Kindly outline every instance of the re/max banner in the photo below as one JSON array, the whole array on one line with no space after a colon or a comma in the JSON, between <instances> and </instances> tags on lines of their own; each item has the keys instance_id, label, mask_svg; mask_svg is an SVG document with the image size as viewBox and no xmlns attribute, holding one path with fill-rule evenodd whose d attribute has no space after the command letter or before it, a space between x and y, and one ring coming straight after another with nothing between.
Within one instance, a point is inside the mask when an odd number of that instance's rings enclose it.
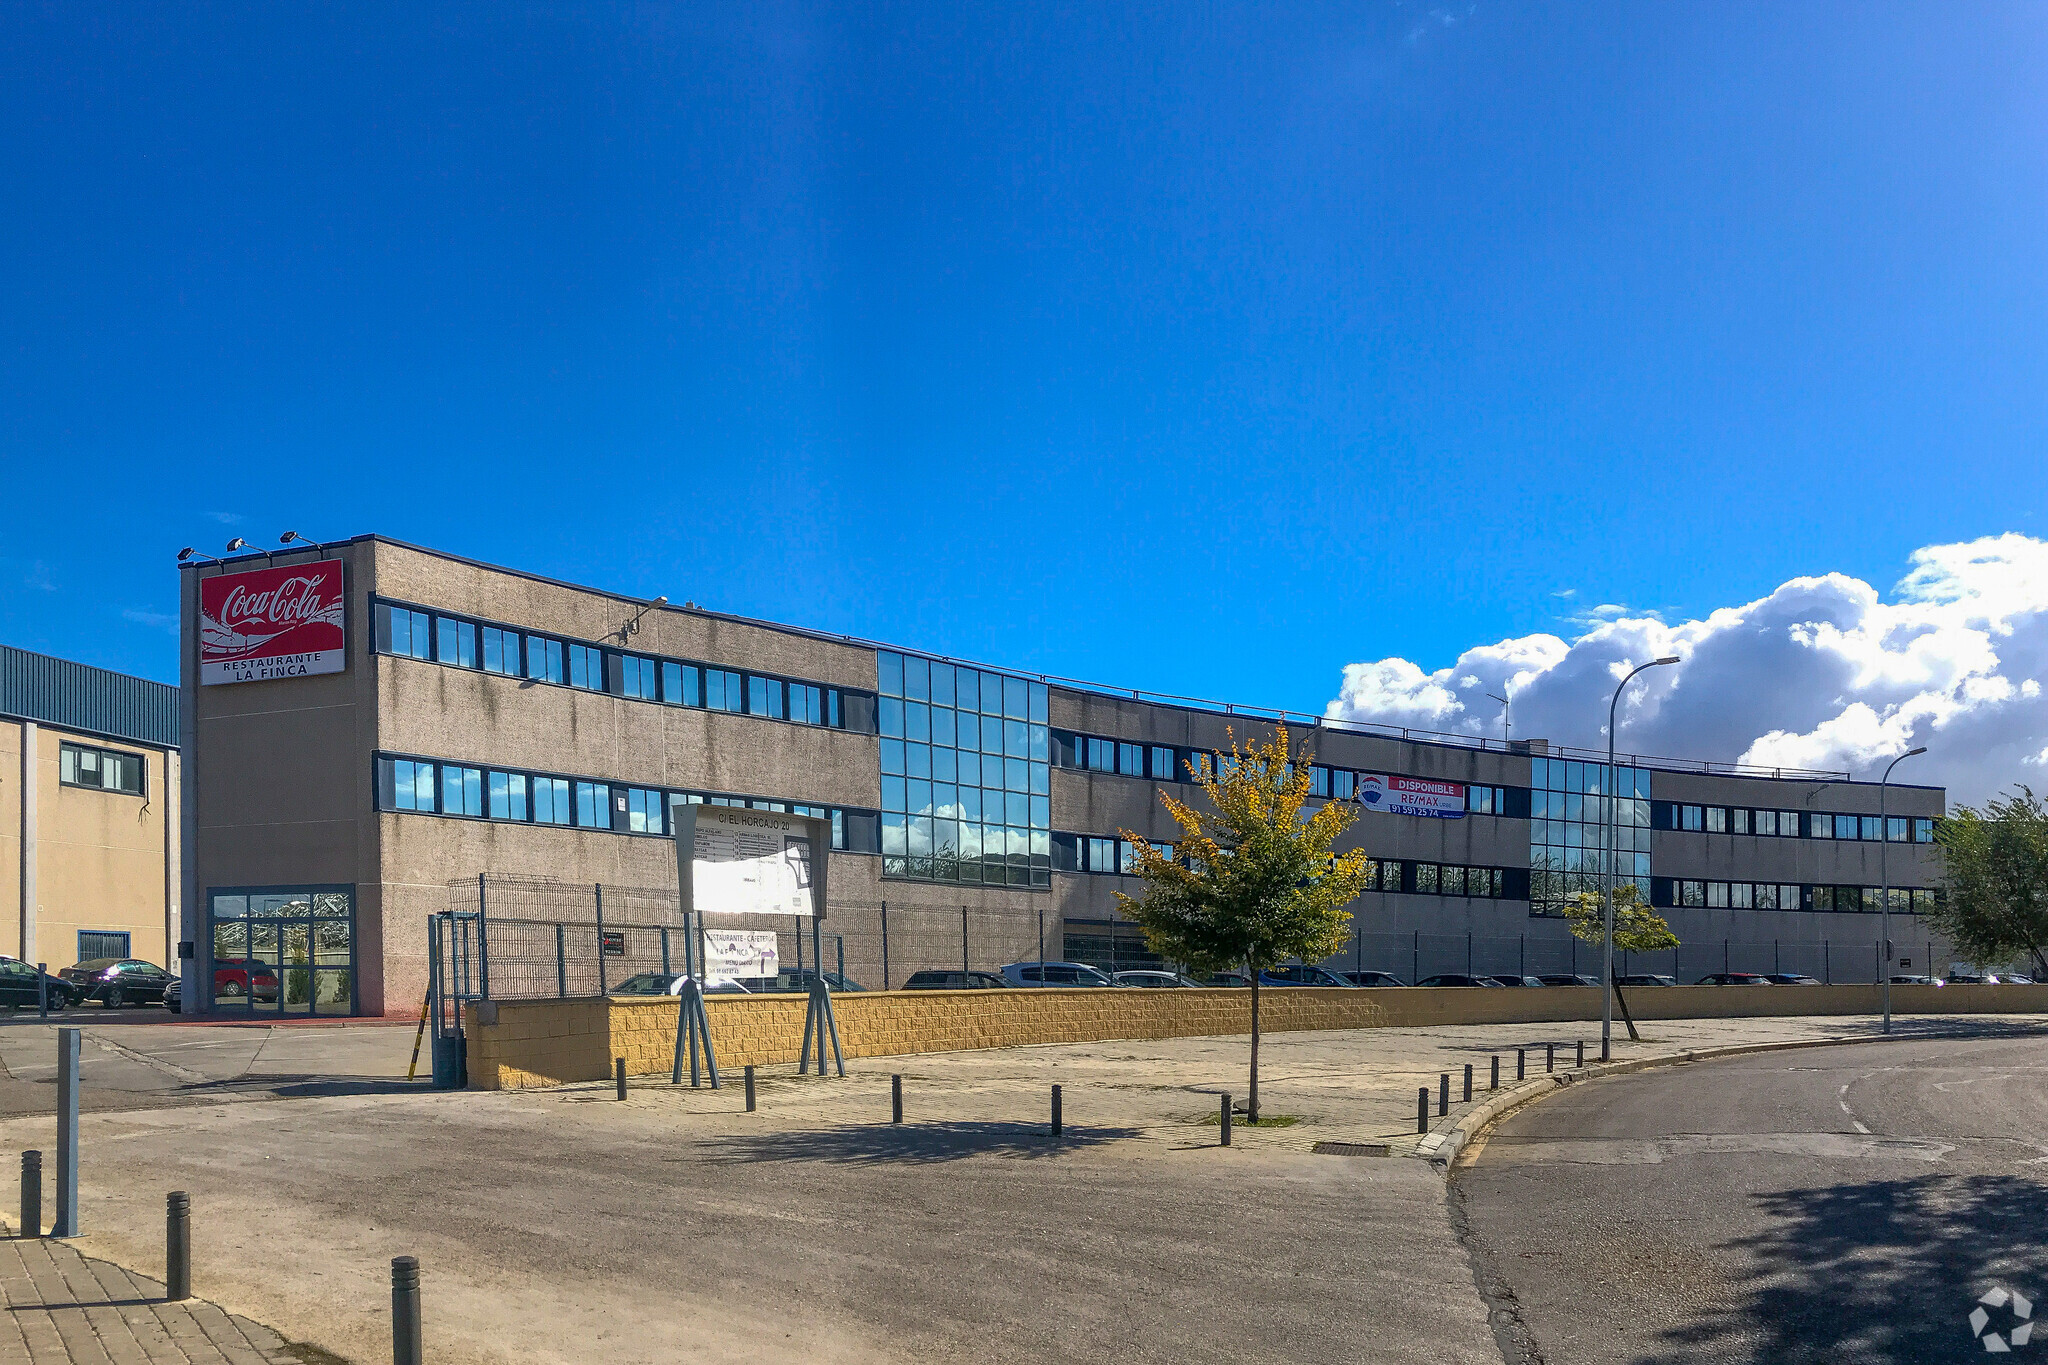
<instances>
[{"instance_id":1,"label":"re/max banner","mask_svg":"<svg viewBox=\"0 0 2048 1365\"><path fill-rule=\"evenodd\" d=\"M1463 819L1466 813L1466 790L1464 784L1368 773L1359 776L1358 800L1366 809L1383 813L1440 818Z\"/></svg>"}]
</instances>

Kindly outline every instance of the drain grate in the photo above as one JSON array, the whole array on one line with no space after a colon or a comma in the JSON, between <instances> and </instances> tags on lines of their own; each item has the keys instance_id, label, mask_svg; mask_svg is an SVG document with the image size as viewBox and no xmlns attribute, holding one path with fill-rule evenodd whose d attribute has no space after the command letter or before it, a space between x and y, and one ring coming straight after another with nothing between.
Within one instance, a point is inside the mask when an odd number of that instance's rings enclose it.
<instances>
[{"instance_id":1,"label":"drain grate","mask_svg":"<svg viewBox=\"0 0 2048 1365\"><path fill-rule=\"evenodd\" d=\"M1311 1149L1314 1154L1354 1157L1385 1157L1391 1154L1390 1145L1385 1143L1357 1143L1337 1141L1317 1141Z\"/></svg>"}]
</instances>

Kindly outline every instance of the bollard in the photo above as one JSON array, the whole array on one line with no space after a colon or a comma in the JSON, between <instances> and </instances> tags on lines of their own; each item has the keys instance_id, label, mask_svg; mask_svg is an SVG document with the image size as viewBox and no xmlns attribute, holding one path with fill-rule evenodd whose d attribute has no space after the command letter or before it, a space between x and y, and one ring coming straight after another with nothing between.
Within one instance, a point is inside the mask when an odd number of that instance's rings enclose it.
<instances>
[{"instance_id":1,"label":"bollard","mask_svg":"<svg viewBox=\"0 0 2048 1365\"><path fill-rule=\"evenodd\" d=\"M42 1154L38 1149L21 1153L21 1189L19 1234L24 1237L41 1238L43 1226L41 1207L42 1183Z\"/></svg>"},{"instance_id":2,"label":"bollard","mask_svg":"<svg viewBox=\"0 0 2048 1365\"><path fill-rule=\"evenodd\" d=\"M1517 1048L1516 1079L1519 1082L1526 1079L1526 1048Z\"/></svg>"},{"instance_id":3,"label":"bollard","mask_svg":"<svg viewBox=\"0 0 2048 1365\"><path fill-rule=\"evenodd\" d=\"M1221 1095L1220 1114L1220 1146L1230 1146L1232 1141L1232 1096L1226 1092Z\"/></svg>"},{"instance_id":4,"label":"bollard","mask_svg":"<svg viewBox=\"0 0 2048 1365\"><path fill-rule=\"evenodd\" d=\"M420 1276L418 1259L411 1256L400 1256L391 1261L393 1359L394 1365L422 1365L422 1339L420 1301Z\"/></svg>"},{"instance_id":5,"label":"bollard","mask_svg":"<svg viewBox=\"0 0 2048 1365\"><path fill-rule=\"evenodd\" d=\"M1496 1090L1500 1089L1500 1057L1496 1054L1491 1056L1490 1090Z\"/></svg>"},{"instance_id":6,"label":"bollard","mask_svg":"<svg viewBox=\"0 0 2048 1365\"><path fill-rule=\"evenodd\" d=\"M1428 1130L1428 1091L1426 1086L1418 1088L1417 1127L1418 1134L1426 1134Z\"/></svg>"},{"instance_id":7,"label":"bollard","mask_svg":"<svg viewBox=\"0 0 2048 1365\"><path fill-rule=\"evenodd\" d=\"M614 1062L614 1075L617 1100L624 1101L627 1097L626 1061L623 1057L617 1057Z\"/></svg>"},{"instance_id":8,"label":"bollard","mask_svg":"<svg viewBox=\"0 0 2048 1365\"><path fill-rule=\"evenodd\" d=\"M892 1123L899 1124L903 1122L902 1078L899 1073L891 1077L892 1087Z\"/></svg>"},{"instance_id":9,"label":"bollard","mask_svg":"<svg viewBox=\"0 0 2048 1365\"><path fill-rule=\"evenodd\" d=\"M1576 1045L1576 1055L1575 1066L1581 1068L1585 1065L1585 1044L1583 1039L1579 1039Z\"/></svg>"},{"instance_id":10,"label":"bollard","mask_svg":"<svg viewBox=\"0 0 2048 1365\"><path fill-rule=\"evenodd\" d=\"M1051 1133L1054 1138L1060 1138L1063 1133L1062 1108L1062 1086L1054 1084L1051 1091Z\"/></svg>"},{"instance_id":11,"label":"bollard","mask_svg":"<svg viewBox=\"0 0 2048 1365\"><path fill-rule=\"evenodd\" d=\"M50 1236L69 1239L80 1235L78 1198L80 1053L82 1044L82 1030L75 1028L58 1029L58 1064L56 1201Z\"/></svg>"},{"instance_id":12,"label":"bollard","mask_svg":"<svg viewBox=\"0 0 2048 1365\"><path fill-rule=\"evenodd\" d=\"M756 1111L755 1068L751 1063L744 1067L744 1082L745 1110L750 1113Z\"/></svg>"},{"instance_id":13,"label":"bollard","mask_svg":"<svg viewBox=\"0 0 2048 1365\"><path fill-rule=\"evenodd\" d=\"M167 1301L178 1302L191 1298L190 1254L191 1250L190 1221L190 1200L187 1192L177 1191L168 1194L166 1201L166 1270L165 1281Z\"/></svg>"},{"instance_id":14,"label":"bollard","mask_svg":"<svg viewBox=\"0 0 2048 1365\"><path fill-rule=\"evenodd\" d=\"M1545 1046L1545 1067L1546 1073L1554 1071L1555 1051L1555 1042L1547 1042Z\"/></svg>"},{"instance_id":15,"label":"bollard","mask_svg":"<svg viewBox=\"0 0 2048 1365\"><path fill-rule=\"evenodd\" d=\"M1463 1077L1463 1102L1468 1103L1472 1100L1473 1086L1473 1064L1467 1062L1464 1066Z\"/></svg>"},{"instance_id":16,"label":"bollard","mask_svg":"<svg viewBox=\"0 0 2048 1365\"><path fill-rule=\"evenodd\" d=\"M1447 1115L1448 1110L1450 1086L1450 1073L1440 1073L1440 1079L1438 1101L1438 1116Z\"/></svg>"}]
</instances>

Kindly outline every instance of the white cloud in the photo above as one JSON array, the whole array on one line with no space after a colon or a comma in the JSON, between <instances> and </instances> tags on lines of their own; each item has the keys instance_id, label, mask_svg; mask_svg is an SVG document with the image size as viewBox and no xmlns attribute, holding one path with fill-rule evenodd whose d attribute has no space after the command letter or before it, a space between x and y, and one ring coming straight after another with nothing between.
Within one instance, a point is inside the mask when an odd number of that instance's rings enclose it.
<instances>
[{"instance_id":1,"label":"white cloud","mask_svg":"<svg viewBox=\"0 0 2048 1365\"><path fill-rule=\"evenodd\" d=\"M157 612L134 608L122 610L121 616L130 622L158 629L162 629L173 635L179 634L180 622L177 615Z\"/></svg>"},{"instance_id":2,"label":"white cloud","mask_svg":"<svg viewBox=\"0 0 2048 1365\"><path fill-rule=\"evenodd\" d=\"M1350 665L1326 715L1466 734L1500 735L1499 706L1484 695L1512 687L1514 735L1604 748L1607 701L1618 678L1634 663L1675 653L1683 663L1644 674L1623 696L1617 737L1625 752L1846 771L1872 778L1891 757L1923 743L1930 753L1898 769L1899 780L1947 784L1952 800L1977 802L2017 781L2038 777L2048 735L2048 703L2039 680L2048 676L2048 541L2012 533L1918 550L1889 602L1867 583L1839 574L1793 579L1761 599L1674 624L1602 603L1570 641L1544 633L1472 648L1435 673L1399 657Z\"/></svg>"},{"instance_id":3,"label":"white cloud","mask_svg":"<svg viewBox=\"0 0 2048 1365\"><path fill-rule=\"evenodd\" d=\"M241 524L245 519L244 515L223 511L213 511L205 514L210 518L223 525L232 526Z\"/></svg>"}]
</instances>

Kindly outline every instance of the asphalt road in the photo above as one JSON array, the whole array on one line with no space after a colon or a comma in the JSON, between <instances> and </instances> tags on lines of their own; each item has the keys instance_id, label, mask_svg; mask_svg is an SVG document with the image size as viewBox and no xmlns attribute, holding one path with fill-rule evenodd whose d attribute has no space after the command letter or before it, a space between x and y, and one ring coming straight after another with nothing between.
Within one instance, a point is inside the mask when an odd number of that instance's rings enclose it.
<instances>
[{"instance_id":1,"label":"asphalt road","mask_svg":"<svg viewBox=\"0 0 2048 1365\"><path fill-rule=\"evenodd\" d=\"M1987 1354L1969 1319L1981 1295L2001 1286L2034 1302L2041 1335L2012 1352L2048 1356L2048 1033L2011 1029L2003 1036L1904 1041L1786 1051L1588 1081L1511 1116L1453 1179L1453 1194L1509 1359L1563 1365L1598 1362L1980 1361ZM1986 1331L2008 1332L2021 1324L2011 1303L1987 1308Z\"/></svg>"}]
</instances>

